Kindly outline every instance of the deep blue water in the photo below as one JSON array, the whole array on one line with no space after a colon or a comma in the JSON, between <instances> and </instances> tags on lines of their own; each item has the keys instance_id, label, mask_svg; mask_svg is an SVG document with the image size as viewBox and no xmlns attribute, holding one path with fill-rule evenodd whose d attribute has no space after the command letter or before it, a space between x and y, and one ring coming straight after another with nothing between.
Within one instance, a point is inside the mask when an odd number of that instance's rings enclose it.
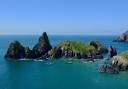
<instances>
[{"instance_id":1,"label":"deep blue water","mask_svg":"<svg viewBox=\"0 0 128 89\"><path fill-rule=\"evenodd\" d=\"M29 61L31 60L23 61L8 61L4 59L4 56L6 52L10 42L17 40L21 42L24 46L28 46L32 48L37 42L39 36L0 36L0 89L95 89L122 89L128 89L128 71L122 72L119 74L104 74L97 72L97 69L100 63L100 61L96 61L93 63L86 63L79 60L75 60L71 63L70 64L68 60L63 59L59 60L45 61ZM77 40L85 42L89 42L91 40L97 40L101 41L107 48L110 44L116 47L119 53L123 51L128 50L128 43L115 43L111 41L116 37L114 36L86 36L82 35L84 36L49 36L50 41L53 46L64 40Z\"/></svg>"}]
</instances>

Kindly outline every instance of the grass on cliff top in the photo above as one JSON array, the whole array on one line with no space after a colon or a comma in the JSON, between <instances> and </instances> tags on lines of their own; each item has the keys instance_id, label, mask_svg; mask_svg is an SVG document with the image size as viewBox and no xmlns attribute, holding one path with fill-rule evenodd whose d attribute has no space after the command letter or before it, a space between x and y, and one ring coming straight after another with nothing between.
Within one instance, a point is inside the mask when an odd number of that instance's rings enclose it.
<instances>
[{"instance_id":1,"label":"grass on cliff top","mask_svg":"<svg viewBox=\"0 0 128 89\"><path fill-rule=\"evenodd\" d=\"M121 53L120 55L126 59L127 61L128 59L128 51Z\"/></svg>"},{"instance_id":2,"label":"grass on cliff top","mask_svg":"<svg viewBox=\"0 0 128 89\"><path fill-rule=\"evenodd\" d=\"M63 45L64 49L71 49L77 52L86 52L95 51L95 48L92 46L91 46L88 44L83 43L79 41L65 41L60 45Z\"/></svg>"}]
</instances>

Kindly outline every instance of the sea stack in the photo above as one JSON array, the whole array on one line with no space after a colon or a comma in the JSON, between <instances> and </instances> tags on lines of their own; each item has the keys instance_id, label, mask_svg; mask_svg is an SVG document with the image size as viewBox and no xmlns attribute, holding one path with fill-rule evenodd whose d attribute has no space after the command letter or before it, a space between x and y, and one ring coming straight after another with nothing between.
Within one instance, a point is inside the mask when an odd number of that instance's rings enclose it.
<instances>
[{"instance_id":1,"label":"sea stack","mask_svg":"<svg viewBox=\"0 0 128 89\"><path fill-rule=\"evenodd\" d=\"M112 57L117 55L117 51L115 47L111 46L109 46L108 51L108 55L110 60Z\"/></svg>"},{"instance_id":2,"label":"sea stack","mask_svg":"<svg viewBox=\"0 0 128 89\"><path fill-rule=\"evenodd\" d=\"M46 32L45 32L41 35L43 36L40 36L37 44L33 47L33 51L35 58L39 58L45 56L48 52L48 51L52 49L52 47L50 43Z\"/></svg>"},{"instance_id":3,"label":"sea stack","mask_svg":"<svg viewBox=\"0 0 128 89\"><path fill-rule=\"evenodd\" d=\"M19 41L15 41L11 43L9 47L5 56L5 58L12 59L20 59L25 57L25 49L21 44Z\"/></svg>"},{"instance_id":4,"label":"sea stack","mask_svg":"<svg viewBox=\"0 0 128 89\"><path fill-rule=\"evenodd\" d=\"M52 49L52 47L50 43L46 32L45 31L42 35L41 37L40 35L38 42L33 48L33 49L28 48L30 47L26 47L22 46L20 42L19 41L15 41L11 43L9 47L5 56L5 58L10 59L20 59L24 58L29 59L44 58L44 59L47 58L48 52L48 51Z\"/></svg>"}]
</instances>

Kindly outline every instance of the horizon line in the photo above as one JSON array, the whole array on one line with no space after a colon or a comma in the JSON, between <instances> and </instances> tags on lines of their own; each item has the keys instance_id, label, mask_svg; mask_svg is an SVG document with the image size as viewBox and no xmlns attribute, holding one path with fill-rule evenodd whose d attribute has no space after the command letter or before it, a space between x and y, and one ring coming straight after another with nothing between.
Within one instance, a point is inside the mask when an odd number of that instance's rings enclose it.
<instances>
[{"instance_id":1,"label":"horizon line","mask_svg":"<svg viewBox=\"0 0 128 89\"><path fill-rule=\"evenodd\" d=\"M118 36L122 34L51 34L47 33L47 35L54 36L54 35L57 36L78 36L76 35L81 36L79 35L84 36L82 35L89 36ZM40 34L0 34L0 36L18 36L16 35L23 36L28 36L26 35L31 36L38 36L42 34L43 32Z\"/></svg>"}]
</instances>

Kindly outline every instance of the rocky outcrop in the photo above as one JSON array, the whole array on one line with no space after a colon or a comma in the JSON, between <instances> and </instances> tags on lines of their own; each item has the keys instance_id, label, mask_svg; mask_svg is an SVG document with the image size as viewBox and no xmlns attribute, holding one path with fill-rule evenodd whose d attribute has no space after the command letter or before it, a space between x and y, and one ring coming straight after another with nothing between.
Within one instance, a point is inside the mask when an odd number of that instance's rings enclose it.
<instances>
[{"instance_id":1,"label":"rocky outcrop","mask_svg":"<svg viewBox=\"0 0 128 89\"><path fill-rule=\"evenodd\" d=\"M101 48L100 46L102 46L102 44L100 42L96 41L98 43L97 45L94 41L94 43L93 45L91 41L90 44L86 44L78 41L65 41L61 43L56 46L56 47L49 51L49 56L53 58L59 58L63 57L68 58L73 58L82 59L91 60L101 58L103 58L101 54L107 52L105 51L98 50ZM96 44L96 46L94 45ZM99 47L99 43L100 45Z\"/></svg>"},{"instance_id":2,"label":"rocky outcrop","mask_svg":"<svg viewBox=\"0 0 128 89\"><path fill-rule=\"evenodd\" d=\"M103 46L99 41L95 40L93 42L92 40L89 44L92 46L94 46L97 51L98 54L107 53L108 51L108 49Z\"/></svg>"},{"instance_id":3,"label":"rocky outcrop","mask_svg":"<svg viewBox=\"0 0 128 89\"><path fill-rule=\"evenodd\" d=\"M114 56L112 59L112 64L118 66L120 71L123 71L128 70L128 59L125 59L123 56L119 55L118 56Z\"/></svg>"},{"instance_id":4,"label":"rocky outcrop","mask_svg":"<svg viewBox=\"0 0 128 89\"><path fill-rule=\"evenodd\" d=\"M51 51L52 47L50 43L47 35L45 31L39 39L37 44L33 47L33 51L35 58L39 58L47 54L50 49Z\"/></svg>"},{"instance_id":5,"label":"rocky outcrop","mask_svg":"<svg viewBox=\"0 0 128 89\"><path fill-rule=\"evenodd\" d=\"M111 46L109 46L108 50L108 54L109 58L113 58L112 57L117 55L117 51L115 47Z\"/></svg>"},{"instance_id":6,"label":"rocky outcrop","mask_svg":"<svg viewBox=\"0 0 128 89\"><path fill-rule=\"evenodd\" d=\"M100 73L111 73L115 74L119 73L119 67L111 63L113 62L110 60L106 60L102 62L102 64L98 70Z\"/></svg>"},{"instance_id":7,"label":"rocky outcrop","mask_svg":"<svg viewBox=\"0 0 128 89\"><path fill-rule=\"evenodd\" d=\"M15 41L11 43L9 47L5 56L5 58L14 59L20 59L25 57L25 49L21 44L20 42L16 41Z\"/></svg>"},{"instance_id":8,"label":"rocky outcrop","mask_svg":"<svg viewBox=\"0 0 128 89\"><path fill-rule=\"evenodd\" d=\"M5 58L12 59L18 59L25 58L29 59L42 58L43 59L44 57L44 59L48 57L48 51L52 49L52 47L50 43L47 35L46 32L44 32L41 37L40 37L38 42L33 48L33 49L28 48L30 47L23 47L20 42L16 41L15 41L11 43L5 56Z\"/></svg>"},{"instance_id":9,"label":"rocky outcrop","mask_svg":"<svg viewBox=\"0 0 128 89\"><path fill-rule=\"evenodd\" d=\"M125 53L122 53L116 56L113 56L111 59L107 60L106 59L106 63L105 61L99 69L99 72L106 73L119 73L120 71L124 71L128 70L128 52L123 52Z\"/></svg>"},{"instance_id":10,"label":"rocky outcrop","mask_svg":"<svg viewBox=\"0 0 128 89\"><path fill-rule=\"evenodd\" d=\"M128 31L127 31L120 36L113 40L115 42L127 42L128 40Z\"/></svg>"},{"instance_id":11,"label":"rocky outcrop","mask_svg":"<svg viewBox=\"0 0 128 89\"><path fill-rule=\"evenodd\" d=\"M26 47L25 50L25 57L23 58L32 59L34 58L34 54L32 50L28 47Z\"/></svg>"},{"instance_id":12,"label":"rocky outcrop","mask_svg":"<svg viewBox=\"0 0 128 89\"><path fill-rule=\"evenodd\" d=\"M108 50L104 47L103 46L99 41L92 41L89 43L84 43L77 41L65 41L57 45L56 47L52 48L52 47L50 43L47 35L45 31L39 38L38 43L31 49L28 47L24 47L17 41L16 41L12 43L11 43L9 47L6 55L5 56L6 58L17 59L25 58L28 59L41 59L58 58L63 58L61 57L70 58L85 59L88 60L99 59L103 58L102 54L108 52Z\"/></svg>"}]
</instances>

